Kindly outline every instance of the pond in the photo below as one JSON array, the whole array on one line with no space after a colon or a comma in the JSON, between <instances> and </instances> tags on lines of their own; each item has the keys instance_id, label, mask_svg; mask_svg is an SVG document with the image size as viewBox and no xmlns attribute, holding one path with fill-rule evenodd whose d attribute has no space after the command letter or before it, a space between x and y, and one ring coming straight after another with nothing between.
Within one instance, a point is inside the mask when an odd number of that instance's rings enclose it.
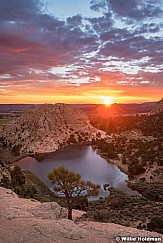
<instances>
[{"instance_id":1,"label":"pond","mask_svg":"<svg viewBox=\"0 0 163 243\"><path fill-rule=\"evenodd\" d=\"M46 157L41 160L37 161L34 157L26 157L13 164L16 165L23 169L29 170L39 177L49 188L49 189L53 190L53 184L48 180L47 175L53 169L58 167L63 166L69 170L73 171L80 174L82 180L89 180L94 183L101 185L101 186L98 198L107 196L108 192L104 190L103 185L108 184L113 187L131 195L135 195L138 193L131 190L127 185L128 176L120 170L117 166L107 162L106 160L96 153L96 150L90 146L80 146L72 146L60 149L59 151L46 155Z\"/></svg>"}]
</instances>

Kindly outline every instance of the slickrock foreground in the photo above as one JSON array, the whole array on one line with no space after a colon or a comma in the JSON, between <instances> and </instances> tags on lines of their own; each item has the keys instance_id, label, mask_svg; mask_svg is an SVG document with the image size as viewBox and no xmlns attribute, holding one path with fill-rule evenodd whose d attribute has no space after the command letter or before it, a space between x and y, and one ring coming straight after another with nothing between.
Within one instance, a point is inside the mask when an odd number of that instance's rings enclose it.
<instances>
[{"instance_id":1,"label":"slickrock foreground","mask_svg":"<svg viewBox=\"0 0 163 243\"><path fill-rule=\"evenodd\" d=\"M161 235L157 233L142 231L135 229L114 224L107 223L103 223L87 221L81 221L74 222L66 219L66 209L62 208L56 203L41 203L37 201L29 199L18 198L18 196L10 190L0 187L0 243L61 243L72 243L70 242L86 243L90 242L97 243L111 243L116 242L115 238L118 236L130 236L135 237L140 236L145 237L161 237ZM75 216L81 215L81 211L75 211ZM126 242L132 242L131 240Z\"/></svg>"},{"instance_id":2,"label":"slickrock foreground","mask_svg":"<svg viewBox=\"0 0 163 243\"><path fill-rule=\"evenodd\" d=\"M62 146L71 144L72 143L79 143L83 141L90 141L94 138L104 136L105 132L98 130L91 125L87 117L84 112L76 108L72 105L56 103L55 105L49 104L42 105L38 107L24 111L20 117L8 124L4 126L1 132L2 138L4 138L3 143L6 144L17 154L18 152L23 153L44 153L51 152L56 150Z\"/></svg>"}]
</instances>

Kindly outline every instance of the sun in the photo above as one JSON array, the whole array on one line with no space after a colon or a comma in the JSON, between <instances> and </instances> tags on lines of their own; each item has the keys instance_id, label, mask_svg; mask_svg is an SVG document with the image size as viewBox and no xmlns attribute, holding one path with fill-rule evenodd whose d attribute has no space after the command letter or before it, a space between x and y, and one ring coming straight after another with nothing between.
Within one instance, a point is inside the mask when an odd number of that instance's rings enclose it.
<instances>
[{"instance_id":1,"label":"sun","mask_svg":"<svg viewBox=\"0 0 163 243\"><path fill-rule=\"evenodd\" d=\"M114 97L110 96L106 96L108 97L104 97L102 98L104 105L108 106L112 104Z\"/></svg>"}]
</instances>

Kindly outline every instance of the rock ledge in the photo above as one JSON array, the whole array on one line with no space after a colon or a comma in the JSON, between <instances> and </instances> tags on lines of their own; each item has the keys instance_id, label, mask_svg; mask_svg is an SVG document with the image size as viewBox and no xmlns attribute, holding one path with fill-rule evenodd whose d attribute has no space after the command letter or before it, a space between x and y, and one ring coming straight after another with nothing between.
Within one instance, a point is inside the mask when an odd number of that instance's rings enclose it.
<instances>
[{"instance_id":1,"label":"rock ledge","mask_svg":"<svg viewBox=\"0 0 163 243\"><path fill-rule=\"evenodd\" d=\"M108 223L103 223L87 221L81 221L74 222L66 219L66 209L62 208L56 203L41 203L35 200L29 199L18 198L18 196L10 190L0 187L0 218L1 226L0 243L14 243L12 242L21 243L27 242L32 243L69 243L73 242L86 243L90 242L99 243L111 243L116 242L115 238L118 236L129 236L136 237L140 236L145 237L161 237L161 235L157 233L142 231L135 229L114 224ZM75 215L76 217L81 215L81 212L75 210Z\"/></svg>"}]
</instances>

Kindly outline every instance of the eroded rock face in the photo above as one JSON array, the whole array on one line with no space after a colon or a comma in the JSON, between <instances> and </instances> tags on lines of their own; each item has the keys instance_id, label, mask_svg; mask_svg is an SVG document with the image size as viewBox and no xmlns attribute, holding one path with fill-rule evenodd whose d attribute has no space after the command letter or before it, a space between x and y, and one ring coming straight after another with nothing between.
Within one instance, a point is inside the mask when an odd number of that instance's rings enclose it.
<instances>
[{"instance_id":1,"label":"eroded rock face","mask_svg":"<svg viewBox=\"0 0 163 243\"><path fill-rule=\"evenodd\" d=\"M5 137L5 141L11 148L15 154L15 155L20 152L28 152L40 153L51 152L56 150L65 144L69 144L77 142L85 141L89 141L96 137L100 135L104 136L105 133L96 129L90 125L89 120L82 110L77 109L71 105L63 104L59 104L52 105L46 104L39 107L27 110L17 119L13 122L3 127L2 136Z\"/></svg>"},{"instance_id":2,"label":"eroded rock face","mask_svg":"<svg viewBox=\"0 0 163 243\"><path fill-rule=\"evenodd\" d=\"M87 221L76 221L76 223L65 218L67 214L66 209L60 207L58 204L50 202L51 203L41 203L35 200L19 198L15 193L8 189L2 188L0 186L0 220L1 224L0 243L12 243L10 242L22 243L26 242L33 243L73 243L71 242L86 243L90 242L99 243L111 243L116 242L115 239L118 236L130 236L134 237L141 236L161 237L161 235L157 233L144 231L109 223L103 223ZM81 212L75 211L76 217L81 215Z\"/></svg>"},{"instance_id":3,"label":"eroded rock face","mask_svg":"<svg viewBox=\"0 0 163 243\"><path fill-rule=\"evenodd\" d=\"M158 113L163 111L163 97L154 107L151 113Z\"/></svg>"}]
</instances>

